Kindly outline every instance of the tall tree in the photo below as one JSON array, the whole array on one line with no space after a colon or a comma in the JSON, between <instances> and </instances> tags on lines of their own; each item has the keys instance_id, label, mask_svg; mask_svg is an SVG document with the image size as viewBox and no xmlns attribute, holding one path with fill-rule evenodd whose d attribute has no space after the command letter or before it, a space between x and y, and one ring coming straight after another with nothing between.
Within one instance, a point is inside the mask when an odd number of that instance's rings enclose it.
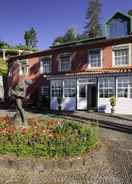
<instances>
[{"instance_id":1,"label":"tall tree","mask_svg":"<svg viewBox=\"0 0 132 184\"><path fill-rule=\"evenodd\" d=\"M32 28L26 31L25 31L24 35L25 45L30 48L36 48L37 46L38 41L37 38L37 34L36 30L32 27Z\"/></svg>"},{"instance_id":2,"label":"tall tree","mask_svg":"<svg viewBox=\"0 0 132 184\"><path fill-rule=\"evenodd\" d=\"M88 6L86 14L86 24L84 28L85 31L83 32L89 37L96 37L101 35L101 27L99 22L101 10L102 5L100 0L90 0Z\"/></svg>"}]
</instances>

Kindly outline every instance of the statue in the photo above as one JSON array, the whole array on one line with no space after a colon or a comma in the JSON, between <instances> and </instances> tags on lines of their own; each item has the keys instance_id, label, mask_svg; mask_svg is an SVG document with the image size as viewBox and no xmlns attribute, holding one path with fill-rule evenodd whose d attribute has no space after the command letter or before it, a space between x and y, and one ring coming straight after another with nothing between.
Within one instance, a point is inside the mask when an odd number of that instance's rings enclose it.
<instances>
[{"instance_id":1,"label":"statue","mask_svg":"<svg viewBox=\"0 0 132 184\"><path fill-rule=\"evenodd\" d=\"M13 87L11 92L13 97L15 98L16 108L16 113L14 117L15 122L19 123L19 125L24 126L28 126L25 112L22 105L23 104L23 100L25 97L26 91L25 93L26 89L26 85L28 85L32 84L32 81L28 80L23 80L19 82L18 83L15 87Z\"/></svg>"}]
</instances>

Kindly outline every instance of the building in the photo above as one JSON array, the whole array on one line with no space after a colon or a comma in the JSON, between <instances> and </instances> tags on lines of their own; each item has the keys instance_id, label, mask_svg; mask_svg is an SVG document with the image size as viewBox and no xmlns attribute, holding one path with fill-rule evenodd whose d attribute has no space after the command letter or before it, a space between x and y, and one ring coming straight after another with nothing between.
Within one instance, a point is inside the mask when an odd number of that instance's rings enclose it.
<instances>
[{"instance_id":1,"label":"building","mask_svg":"<svg viewBox=\"0 0 132 184\"><path fill-rule=\"evenodd\" d=\"M105 28L104 36L96 38L82 40L52 47L49 49L44 51L11 58L8 60L9 70L8 85L10 89L19 80L24 77L28 79L32 79L33 83L31 86L27 87L26 93L28 98L38 100L39 96L50 97L50 110L58 110L58 105L57 98L62 96L62 110L66 111L85 110L93 109L102 112L111 113L110 98L112 96L116 96L116 102L115 113L132 114L132 34L132 17L121 12L116 12L113 16L106 21L104 26Z\"/></svg>"}]
</instances>

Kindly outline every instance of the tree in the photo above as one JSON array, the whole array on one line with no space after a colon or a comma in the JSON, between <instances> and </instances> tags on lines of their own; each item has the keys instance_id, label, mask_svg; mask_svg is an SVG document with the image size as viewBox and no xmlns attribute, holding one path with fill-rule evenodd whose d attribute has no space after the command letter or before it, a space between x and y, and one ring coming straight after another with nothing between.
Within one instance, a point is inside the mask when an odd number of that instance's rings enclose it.
<instances>
[{"instance_id":1,"label":"tree","mask_svg":"<svg viewBox=\"0 0 132 184\"><path fill-rule=\"evenodd\" d=\"M70 42L78 40L77 39L77 33L75 29L73 28L69 28L64 35L65 36L60 36L56 38L53 42L53 46L61 44Z\"/></svg>"},{"instance_id":2,"label":"tree","mask_svg":"<svg viewBox=\"0 0 132 184\"><path fill-rule=\"evenodd\" d=\"M55 46L59 45L60 44L64 43L64 37L62 36L57 36L59 37L55 38L55 40L54 40L52 45Z\"/></svg>"},{"instance_id":3,"label":"tree","mask_svg":"<svg viewBox=\"0 0 132 184\"><path fill-rule=\"evenodd\" d=\"M20 44L19 44L15 46L14 49L18 49L28 51L38 51L38 49L36 48L31 48L26 45Z\"/></svg>"},{"instance_id":4,"label":"tree","mask_svg":"<svg viewBox=\"0 0 132 184\"><path fill-rule=\"evenodd\" d=\"M0 40L0 48L2 49L3 48L4 49L11 48L11 45L10 45L4 41Z\"/></svg>"},{"instance_id":5,"label":"tree","mask_svg":"<svg viewBox=\"0 0 132 184\"><path fill-rule=\"evenodd\" d=\"M8 69L6 61L2 59L0 59L0 75L5 76L7 75L8 71Z\"/></svg>"},{"instance_id":6,"label":"tree","mask_svg":"<svg viewBox=\"0 0 132 184\"><path fill-rule=\"evenodd\" d=\"M90 0L89 3L89 4L86 14L86 24L84 28L85 31L83 32L89 37L96 37L101 35L101 27L99 21L101 10L102 5L100 1L101 0Z\"/></svg>"},{"instance_id":7,"label":"tree","mask_svg":"<svg viewBox=\"0 0 132 184\"><path fill-rule=\"evenodd\" d=\"M131 9L129 10L128 11L128 15L132 16L132 9Z\"/></svg>"},{"instance_id":8,"label":"tree","mask_svg":"<svg viewBox=\"0 0 132 184\"><path fill-rule=\"evenodd\" d=\"M32 27L32 28L26 31L25 31L24 35L25 45L29 48L36 48L37 46L37 42L38 42L37 38L37 34L36 30Z\"/></svg>"},{"instance_id":9,"label":"tree","mask_svg":"<svg viewBox=\"0 0 132 184\"><path fill-rule=\"evenodd\" d=\"M71 42L77 40L77 34L74 28L69 28L65 34L64 37L64 42Z\"/></svg>"}]
</instances>

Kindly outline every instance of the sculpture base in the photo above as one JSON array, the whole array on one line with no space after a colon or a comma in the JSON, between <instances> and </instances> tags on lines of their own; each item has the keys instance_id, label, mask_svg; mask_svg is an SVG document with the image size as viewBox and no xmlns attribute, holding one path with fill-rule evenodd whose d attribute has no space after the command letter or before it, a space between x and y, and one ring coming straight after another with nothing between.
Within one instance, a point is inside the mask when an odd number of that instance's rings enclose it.
<instances>
[{"instance_id":1,"label":"sculpture base","mask_svg":"<svg viewBox=\"0 0 132 184\"><path fill-rule=\"evenodd\" d=\"M24 122L23 122L21 117L18 112L12 117L12 120L16 127L28 127L28 123L25 115L24 116Z\"/></svg>"}]
</instances>

